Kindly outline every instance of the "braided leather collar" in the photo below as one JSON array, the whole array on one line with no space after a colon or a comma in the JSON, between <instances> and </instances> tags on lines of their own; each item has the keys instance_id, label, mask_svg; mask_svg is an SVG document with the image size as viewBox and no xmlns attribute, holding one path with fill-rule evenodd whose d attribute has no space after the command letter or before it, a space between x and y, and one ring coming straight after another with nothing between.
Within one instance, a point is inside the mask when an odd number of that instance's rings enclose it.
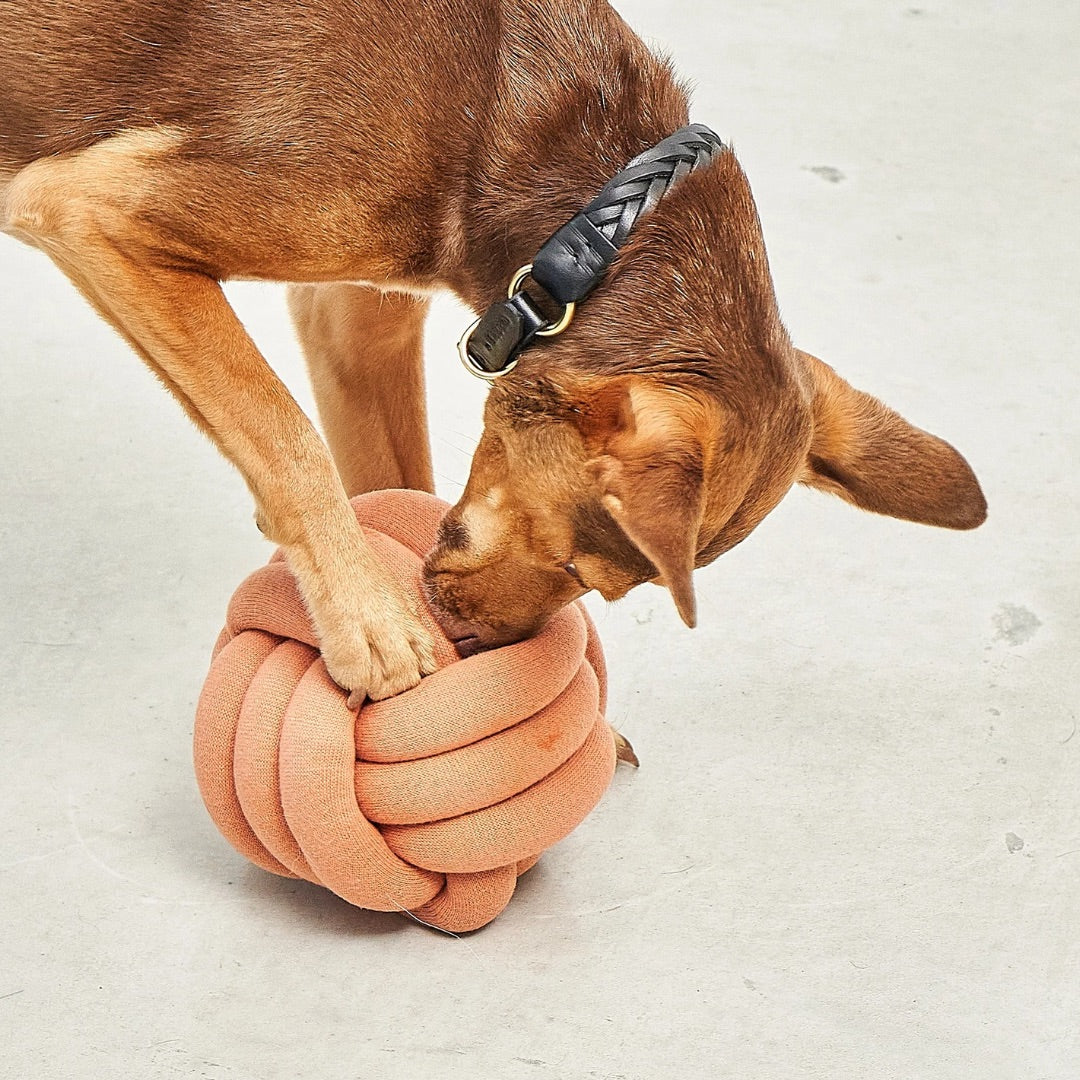
<instances>
[{"instance_id":1,"label":"braided leather collar","mask_svg":"<svg viewBox=\"0 0 1080 1080\"><path fill-rule=\"evenodd\" d=\"M719 137L703 124L686 126L635 158L606 184L597 197L548 239L528 266L522 268L511 281L507 300L495 303L467 330L458 347L463 362L473 375L490 380L512 371L521 352L539 336L553 336L565 330L572 320L576 305L585 299L599 284L638 221L655 208L663 196L686 175L707 164L725 148ZM530 276L550 297L565 308L562 317L552 324L520 286Z\"/></svg>"}]
</instances>

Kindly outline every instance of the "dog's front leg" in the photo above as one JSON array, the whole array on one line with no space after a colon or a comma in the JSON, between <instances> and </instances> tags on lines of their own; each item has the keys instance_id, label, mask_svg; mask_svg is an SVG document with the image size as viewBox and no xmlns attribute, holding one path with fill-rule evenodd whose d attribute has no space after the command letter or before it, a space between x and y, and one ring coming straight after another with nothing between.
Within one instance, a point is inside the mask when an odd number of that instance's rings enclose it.
<instances>
[{"instance_id":1,"label":"dog's front leg","mask_svg":"<svg viewBox=\"0 0 1080 1080\"><path fill-rule=\"evenodd\" d=\"M217 281L203 273L178 267L175 255L164 255L160 239L105 201L81 194L88 190L76 156L39 161L22 172L8 191L4 227L48 252L100 312L127 339L176 396L191 417L241 471L256 500L258 522L264 533L284 547L316 625L329 674L356 699L385 697L409 688L434 667L432 643L403 595L381 567L359 529L327 449L306 417L254 346L225 299Z\"/></svg>"},{"instance_id":2,"label":"dog's front leg","mask_svg":"<svg viewBox=\"0 0 1080 1080\"><path fill-rule=\"evenodd\" d=\"M434 492L424 382L422 337L428 299L344 283L293 285L289 291L289 305L310 373L324 433L349 496L384 488L409 488Z\"/></svg>"}]
</instances>

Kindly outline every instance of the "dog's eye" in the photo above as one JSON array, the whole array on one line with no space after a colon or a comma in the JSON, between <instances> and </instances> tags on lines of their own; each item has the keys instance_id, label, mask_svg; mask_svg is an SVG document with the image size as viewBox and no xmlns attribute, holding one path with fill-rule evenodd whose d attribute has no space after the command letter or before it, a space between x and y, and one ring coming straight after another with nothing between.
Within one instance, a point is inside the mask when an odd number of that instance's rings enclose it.
<instances>
[{"instance_id":1,"label":"dog's eye","mask_svg":"<svg viewBox=\"0 0 1080 1080\"><path fill-rule=\"evenodd\" d=\"M564 563L563 569L580 585L584 588L584 584L581 575L576 566L573 562Z\"/></svg>"}]
</instances>

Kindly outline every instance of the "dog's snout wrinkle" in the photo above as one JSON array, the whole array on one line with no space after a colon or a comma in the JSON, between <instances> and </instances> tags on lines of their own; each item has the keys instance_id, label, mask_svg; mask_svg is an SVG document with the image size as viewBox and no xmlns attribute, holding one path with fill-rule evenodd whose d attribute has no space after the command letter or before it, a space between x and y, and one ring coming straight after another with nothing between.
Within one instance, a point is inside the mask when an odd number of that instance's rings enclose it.
<instances>
[{"instance_id":1,"label":"dog's snout wrinkle","mask_svg":"<svg viewBox=\"0 0 1080 1080\"><path fill-rule=\"evenodd\" d=\"M448 515L441 521L438 531L438 548L447 551L458 551L466 549L469 545L469 530L465 523L459 519Z\"/></svg>"}]
</instances>

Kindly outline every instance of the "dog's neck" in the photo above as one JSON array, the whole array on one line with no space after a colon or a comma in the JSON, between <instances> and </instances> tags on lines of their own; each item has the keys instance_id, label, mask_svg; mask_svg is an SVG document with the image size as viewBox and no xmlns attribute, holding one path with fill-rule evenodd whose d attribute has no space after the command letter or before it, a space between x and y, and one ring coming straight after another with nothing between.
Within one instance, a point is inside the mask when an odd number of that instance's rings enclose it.
<instances>
[{"instance_id":1,"label":"dog's neck","mask_svg":"<svg viewBox=\"0 0 1080 1080\"><path fill-rule=\"evenodd\" d=\"M666 63L653 55L606 3L584 0L585 12L559 18L559 11L523 3L506 6L489 107L490 122L480 131L459 195L456 217L445 248L445 279L468 304L479 311L504 292L513 273L529 261L546 238L585 205L628 161L688 122L688 98Z\"/></svg>"}]
</instances>

